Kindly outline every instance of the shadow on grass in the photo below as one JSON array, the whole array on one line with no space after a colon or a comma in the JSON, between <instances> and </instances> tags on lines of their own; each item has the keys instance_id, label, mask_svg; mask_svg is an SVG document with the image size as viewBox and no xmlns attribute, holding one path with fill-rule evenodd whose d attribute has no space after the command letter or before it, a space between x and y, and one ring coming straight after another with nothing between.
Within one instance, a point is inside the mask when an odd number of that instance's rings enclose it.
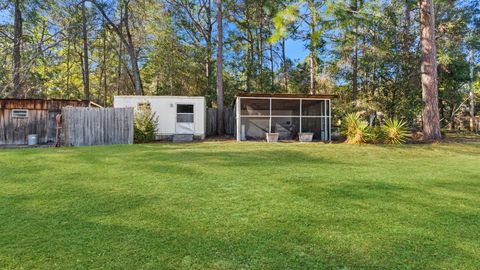
<instances>
[{"instance_id":1,"label":"shadow on grass","mask_svg":"<svg viewBox=\"0 0 480 270\"><path fill-rule=\"evenodd\" d=\"M240 269L296 269L349 268L474 269L480 259L478 254L479 224L478 197L474 197L479 185L473 175L463 175L453 183L433 181L419 183L386 181L387 177L372 173L370 181L353 176L343 177L352 171L351 156L340 162L325 155L313 155L311 151L292 150L287 146L243 149L239 148L211 150L199 145L142 146L138 147L113 147L100 152L92 148L56 153L39 165L32 160L46 156L40 152L29 156L30 163L9 168L0 173L19 185L0 194L0 268L91 268ZM340 171L343 178L336 181L328 173ZM60 163L64 168L47 176L48 170L55 170ZM371 167L385 171L391 169L380 164ZM220 188L232 188L222 194ZM360 159L358 166L369 163ZM22 156L18 154L14 158L21 161ZM162 189L154 189L160 185L167 185ZM230 199L231 194L242 199Z\"/></svg>"},{"instance_id":2,"label":"shadow on grass","mask_svg":"<svg viewBox=\"0 0 480 270\"><path fill-rule=\"evenodd\" d=\"M8 208L2 209L2 215L9 219L0 223L4 234L1 241L1 258L5 267L48 267L57 265L61 268L122 268L127 269L136 268L197 269L216 268L220 269L243 268L283 268L287 266L300 269L325 266L329 263L322 257L312 256L291 250L290 244L285 245L285 240L296 241L296 239L287 239L268 228L259 228L254 231L248 231L241 228L214 228L197 227L186 218L180 219L166 212L156 215L139 216L137 220L122 220L122 213L142 208L151 201L147 198L140 198L119 196L115 198L99 196L82 191L83 195L78 204L71 204L55 208L54 213L47 214L36 211L28 206L30 200L39 200L37 196L9 198L17 202Z\"/></svg>"},{"instance_id":3,"label":"shadow on grass","mask_svg":"<svg viewBox=\"0 0 480 270\"><path fill-rule=\"evenodd\" d=\"M283 172L300 167L307 167L319 169L329 166L343 164L337 160L335 161L322 156L316 156L296 150L282 149L264 149L259 152L252 150L231 150L218 152L200 148L190 149L183 147L175 146L171 146L164 148L163 146L159 148L155 147L152 150L148 147L143 147L134 151L126 152L122 151L110 153L99 153L94 156L83 153L79 153L71 156L69 160L74 160L75 164L87 166L97 166L100 164L105 167L116 168L120 171L126 172L133 171L162 176L162 173L169 173L171 177L178 176L182 178L196 176L201 176L204 178L215 175L215 171L223 171L227 170L232 173L231 177L241 176L244 177L249 172L252 178L259 173L270 174L274 175L279 172ZM78 171L75 173L82 173Z\"/></svg>"},{"instance_id":4,"label":"shadow on grass","mask_svg":"<svg viewBox=\"0 0 480 270\"><path fill-rule=\"evenodd\" d=\"M233 214L219 204L216 209L182 208L181 204L172 207L161 197L136 194L114 193L99 194L78 186L72 187L72 192L58 192L47 197L42 193L1 197L1 212L0 265L6 268L54 267L63 268L114 268L217 269L279 269L358 268L395 268L402 266L409 268L459 268L472 268L480 258L477 254L461 249L458 244L471 244L478 236L478 213L467 214L458 207L431 206L418 197L399 196L406 188L386 183L338 186L327 192L328 198L341 205L332 216L318 214L327 209L316 203L310 203L306 209L283 209L283 215L275 220L251 220L263 224L254 227L241 225ZM379 204L388 199L389 208L376 207L373 202ZM359 208L359 202L364 202L372 208ZM222 218L212 214L219 211L224 214ZM205 215L212 215L211 219L204 219ZM406 207L397 210L394 205ZM419 190L411 194L419 196ZM424 196L438 196L425 193Z\"/></svg>"}]
</instances>

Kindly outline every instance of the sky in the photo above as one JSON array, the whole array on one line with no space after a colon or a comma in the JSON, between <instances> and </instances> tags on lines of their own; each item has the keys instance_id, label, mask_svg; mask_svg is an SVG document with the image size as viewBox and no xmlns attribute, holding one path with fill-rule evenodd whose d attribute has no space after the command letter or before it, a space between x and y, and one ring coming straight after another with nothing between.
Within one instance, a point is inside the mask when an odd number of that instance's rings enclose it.
<instances>
[{"instance_id":1,"label":"sky","mask_svg":"<svg viewBox=\"0 0 480 270\"><path fill-rule=\"evenodd\" d=\"M309 52L305 47L304 43L303 42L298 40L289 39L287 40L286 41L286 53L287 57L295 61L300 61L306 58L309 53Z\"/></svg>"}]
</instances>

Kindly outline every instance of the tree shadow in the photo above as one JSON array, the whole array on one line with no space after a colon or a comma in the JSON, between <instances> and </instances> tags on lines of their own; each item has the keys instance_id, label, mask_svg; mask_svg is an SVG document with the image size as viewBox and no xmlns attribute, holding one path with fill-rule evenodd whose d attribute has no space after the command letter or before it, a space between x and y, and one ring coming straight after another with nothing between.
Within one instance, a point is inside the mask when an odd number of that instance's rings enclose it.
<instances>
[{"instance_id":1,"label":"tree shadow","mask_svg":"<svg viewBox=\"0 0 480 270\"><path fill-rule=\"evenodd\" d=\"M447 179L414 183L397 181L381 173L390 170L395 163L374 166L380 173L370 175L356 167L369 163L365 159L355 164L323 155L317 155L283 146L247 150L239 148L213 151L198 144L189 149L185 145L147 146L138 147L113 147L100 152L93 149L58 152L40 167L27 162L16 176L14 167L0 173L19 186L0 194L0 268L128 268L201 269L341 269L410 268L414 269L461 268L474 268L480 259L478 254L479 224L478 195L479 184L474 175L465 175L449 183ZM46 175L66 159L65 170ZM27 161L46 157L40 151L28 156ZM331 172L342 171L343 179Z\"/></svg>"},{"instance_id":2,"label":"tree shadow","mask_svg":"<svg viewBox=\"0 0 480 270\"><path fill-rule=\"evenodd\" d=\"M229 212L220 205L211 208L199 207L194 204L169 206L161 195L119 194L114 192L101 194L76 186L76 193L71 193L69 188L47 197L42 193L3 197L1 212L4 219L0 223L2 231L0 251L3 266L14 268L128 268L201 269L236 269L243 268L264 269L373 268L387 268L403 266L410 268L449 268L462 265L470 266L479 259L478 255L461 248L458 243L475 241L473 237L477 236L478 214L460 214L457 210L427 207L414 199L410 201L397 195L404 192L404 188L386 183L356 187L362 195L357 199L371 206L387 197L380 190L388 191L391 202L406 204L406 209L390 209L390 213L384 211L391 205L379 212L360 207L355 197L349 205L344 205L331 215L322 215L318 202L299 213L297 208L283 208L281 214L268 216L261 212L254 220L245 221L238 216L246 209ZM337 187L328 192L336 203L347 203L342 198L351 198L352 193ZM454 223L469 225L466 229L443 225L445 215L459 217ZM421 211L426 211L423 216L408 217ZM445 237L448 233L455 234L454 238ZM380 219L367 218L368 213ZM380 191L371 191L372 187L379 187ZM376 203L368 200L377 197ZM221 215L212 215L220 210ZM343 189L351 189L348 184ZM270 209L274 213L280 209Z\"/></svg>"}]
</instances>

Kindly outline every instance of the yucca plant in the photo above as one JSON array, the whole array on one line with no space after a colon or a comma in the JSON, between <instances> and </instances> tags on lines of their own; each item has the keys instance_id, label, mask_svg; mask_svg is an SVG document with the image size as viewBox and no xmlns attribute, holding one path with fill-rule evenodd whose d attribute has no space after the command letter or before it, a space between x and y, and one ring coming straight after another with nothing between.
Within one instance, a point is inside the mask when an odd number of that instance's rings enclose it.
<instances>
[{"instance_id":1,"label":"yucca plant","mask_svg":"<svg viewBox=\"0 0 480 270\"><path fill-rule=\"evenodd\" d=\"M361 119L359 115L354 113L350 113L345 116L342 128L342 134L346 136L346 143L351 144L361 144L366 142L368 137L368 122Z\"/></svg>"},{"instance_id":2,"label":"yucca plant","mask_svg":"<svg viewBox=\"0 0 480 270\"><path fill-rule=\"evenodd\" d=\"M397 119L388 119L382 124L382 129L384 133L385 139L385 143L390 144L403 144L406 140L407 135L406 124L404 121Z\"/></svg>"}]
</instances>

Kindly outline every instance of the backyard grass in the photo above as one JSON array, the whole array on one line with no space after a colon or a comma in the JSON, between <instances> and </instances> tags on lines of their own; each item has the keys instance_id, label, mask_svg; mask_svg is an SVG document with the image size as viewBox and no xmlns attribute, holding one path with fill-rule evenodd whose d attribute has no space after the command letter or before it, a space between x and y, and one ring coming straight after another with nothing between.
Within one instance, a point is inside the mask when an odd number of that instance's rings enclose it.
<instances>
[{"instance_id":1,"label":"backyard grass","mask_svg":"<svg viewBox=\"0 0 480 270\"><path fill-rule=\"evenodd\" d=\"M363 146L284 143L275 144L257 143L207 142L192 144L168 144L67 148L0 150L0 268L5 269L265 269L480 269L480 143L461 143L395 146Z\"/></svg>"}]
</instances>

